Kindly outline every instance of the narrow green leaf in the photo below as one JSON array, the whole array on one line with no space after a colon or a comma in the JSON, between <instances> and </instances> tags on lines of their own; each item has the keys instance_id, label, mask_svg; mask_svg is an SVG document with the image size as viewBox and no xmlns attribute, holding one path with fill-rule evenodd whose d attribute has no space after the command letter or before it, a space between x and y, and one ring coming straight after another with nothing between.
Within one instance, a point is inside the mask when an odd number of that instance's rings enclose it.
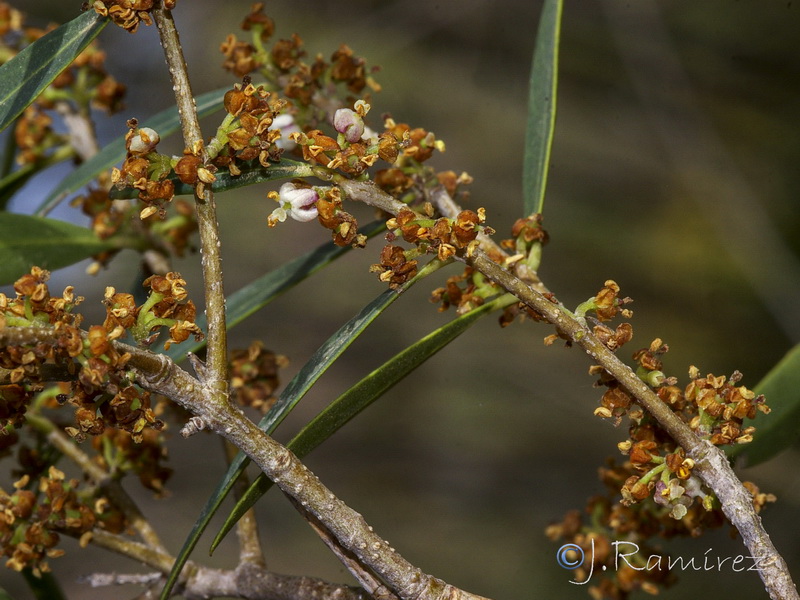
<instances>
[{"instance_id":1,"label":"narrow green leaf","mask_svg":"<svg viewBox=\"0 0 800 600\"><path fill-rule=\"evenodd\" d=\"M41 37L0 67L0 132L18 117L86 47L106 25L108 20L100 16L92 10L88 10L76 18Z\"/></svg>"},{"instance_id":2,"label":"narrow green leaf","mask_svg":"<svg viewBox=\"0 0 800 600\"><path fill-rule=\"evenodd\" d=\"M44 572L38 575L34 575L33 570L29 567L22 569L22 574L31 592L36 600L66 600L66 597L58 581L51 572Z\"/></svg>"},{"instance_id":3,"label":"narrow green leaf","mask_svg":"<svg viewBox=\"0 0 800 600\"><path fill-rule=\"evenodd\" d=\"M331 403L293 438L287 446L299 459L304 457L416 368L464 332L482 316L517 301L513 296L507 294L465 314L427 335L395 356L368 375ZM262 472L253 482L228 516L212 545L212 552L241 517L273 484Z\"/></svg>"},{"instance_id":4,"label":"narrow green leaf","mask_svg":"<svg viewBox=\"0 0 800 600\"><path fill-rule=\"evenodd\" d=\"M276 403L257 425L270 435L319 378L375 319L399 297L399 294L423 276L421 272L416 278L406 284L398 291L386 290L338 330L320 347L281 393ZM162 592L162 598L167 598L183 567L212 518L232 488L235 482L250 462L249 458L240 452L231 463L227 471L201 512L178 555Z\"/></svg>"},{"instance_id":5,"label":"narrow green leaf","mask_svg":"<svg viewBox=\"0 0 800 600\"><path fill-rule=\"evenodd\" d=\"M112 239L102 241L89 229L69 223L48 218L9 213L0 213L0 285L12 283L19 277L30 270L31 266L36 265L49 270L55 270L75 263L107 249L119 247L119 242Z\"/></svg>"},{"instance_id":6,"label":"narrow green leaf","mask_svg":"<svg viewBox=\"0 0 800 600\"><path fill-rule=\"evenodd\" d=\"M533 61L529 85L528 111L523 162L523 182L524 212L525 216L535 213L542 213L543 209L556 114L556 105L559 43L563 0L545 0L540 19L533 56Z\"/></svg>"},{"instance_id":7,"label":"narrow green leaf","mask_svg":"<svg viewBox=\"0 0 800 600\"><path fill-rule=\"evenodd\" d=\"M226 301L226 327L230 329L268 304L277 297L344 254L352 248L336 246L333 242L328 242L305 254L290 261L267 273L231 295ZM184 360L188 352L196 352L204 346L205 342L187 341L170 347L165 354L176 361ZM386 224L381 221L375 221L358 230L369 238L384 230ZM207 323L204 315L199 317L196 322L201 329L205 331Z\"/></svg>"},{"instance_id":8,"label":"narrow green leaf","mask_svg":"<svg viewBox=\"0 0 800 600\"><path fill-rule=\"evenodd\" d=\"M757 394L764 394L767 405L772 409L769 414L758 413L754 420L745 420L744 426L756 426L753 442L730 447L727 451L729 457L744 457L745 466L750 467L766 461L795 443L800 437L800 345L797 345L785 355L783 359L757 384L753 391Z\"/></svg>"},{"instance_id":9,"label":"narrow green leaf","mask_svg":"<svg viewBox=\"0 0 800 600\"><path fill-rule=\"evenodd\" d=\"M233 176L227 171L216 174L216 180L211 187L214 192L219 193L247 186L265 182L283 179L309 177L313 176L312 166L305 163L285 159L268 167L263 167L256 161L252 167L245 167L241 169L241 175ZM119 188L113 187L108 194L111 199L129 199L138 197L139 190L131 187ZM167 178L173 182L176 197L177 196L194 194L195 187L181 182L175 175Z\"/></svg>"},{"instance_id":10,"label":"narrow green leaf","mask_svg":"<svg viewBox=\"0 0 800 600\"><path fill-rule=\"evenodd\" d=\"M36 214L42 216L46 214L66 196L75 192L94 179L102 172L110 169L126 157L125 136L122 135L105 146L94 156L72 171L54 188L37 209ZM171 107L145 120L140 120L140 125L149 127L157 131L162 139L176 132L180 127L180 121L177 108ZM231 87L227 86L201 95L196 98L198 117L203 118L221 109L224 95Z\"/></svg>"}]
</instances>

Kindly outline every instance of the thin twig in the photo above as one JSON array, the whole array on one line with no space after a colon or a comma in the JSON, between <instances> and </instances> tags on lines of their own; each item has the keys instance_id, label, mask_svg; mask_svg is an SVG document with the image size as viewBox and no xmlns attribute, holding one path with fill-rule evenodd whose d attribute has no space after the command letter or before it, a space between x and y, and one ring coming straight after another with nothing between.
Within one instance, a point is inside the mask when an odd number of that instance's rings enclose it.
<instances>
[{"instance_id":1,"label":"thin twig","mask_svg":"<svg viewBox=\"0 0 800 600\"><path fill-rule=\"evenodd\" d=\"M254 508L249 508L236 523L236 529L239 546L239 557L240 563L250 563L262 567L266 567L266 561L263 553L258 531L258 527ZM235 498L239 501L249 487L250 483L246 473L242 473L235 481L233 489ZM225 439L222 440L228 464L232 462L238 453L238 449Z\"/></svg>"},{"instance_id":2,"label":"thin twig","mask_svg":"<svg viewBox=\"0 0 800 600\"><path fill-rule=\"evenodd\" d=\"M224 295L219 233L214 196L209 186L198 185L195 196L198 224L201 244L203 277L205 288L206 313L208 325L207 340L207 368L205 383L222 394L227 393L227 340ZM185 147L190 151L197 154L205 165L208 157L205 149L187 69L178 34L170 11L163 7L160 0L152 12L159 34L171 77L180 119Z\"/></svg>"}]
</instances>

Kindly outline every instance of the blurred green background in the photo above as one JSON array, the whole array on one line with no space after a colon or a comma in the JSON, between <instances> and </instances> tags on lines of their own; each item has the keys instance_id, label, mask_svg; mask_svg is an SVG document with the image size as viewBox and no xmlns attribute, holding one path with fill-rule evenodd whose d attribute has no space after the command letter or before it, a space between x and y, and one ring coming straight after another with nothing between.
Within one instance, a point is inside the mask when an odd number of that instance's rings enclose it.
<instances>
[{"instance_id":1,"label":"blurred green background","mask_svg":"<svg viewBox=\"0 0 800 600\"><path fill-rule=\"evenodd\" d=\"M552 240L545 250L541 277L567 306L576 306L613 278L634 301L634 339L624 357L659 336L671 346L665 369L685 383L689 364L719 374L742 370L745 385L753 386L800 337L800 204L800 143L797 96L800 91L800 6L788 0L677 0L667 3L577 0L565 3L557 124L544 221ZM307 459L310 467L413 563L448 582L492 598L589 597L555 561L556 544L543 537L544 527L602 490L595 473L626 433L592 416L599 397L581 350L541 344L552 328L527 322L501 330L490 317L434 358ZM310 52L328 55L343 41L382 70L376 77L385 90L372 101L372 117L384 113L431 130L447 143L447 152L435 159L439 169L467 170L475 179L466 207L484 206L501 239L521 212L521 162L529 71L540 1L383 2L322 0L314 2L269 2L267 8L282 38L298 31ZM291 359L285 382L335 329L384 288L367 269L381 247L379 239L284 296L232 334L232 345L244 348L254 337ZM232 292L283 261L328 239L321 227L293 222L268 230L266 188L219 196L226 289ZM409 292L362 337L301 405L276 436L285 441L329 401L396 352L453 316L436 312L425 296L458 267ZM159 525L170 549L176 550L225 466L216 440L202 435L170 441L172 498L157 501L131 484L128 488ZM171 104L172 92L153 27L131 36L110 26L101 36L112 74L129 85L127 108L114 119L100 121L101 143L123 132L125 118L145 118ZM258 507L270 569L349 582L349 576L281 496L272 492ZM176 13L197 95L234 81L220 67L219 43L238 26L251 3L181 0ZM800 576L798 452L793 448L767 464L741 473L780 499L763 514L765 525L796 576ZM689 572L661 598L767 598L754 573ZM96 570L130 572L137 566L91 548L51 562L71 598L134 597L136 589L89 590L74 578ZM54 274L53 289L73 282L87 299L84 312L98 314L103 286L135 281L136 257L123 255L96 278L81 281L83 266ZM734 556L747 551L721 530L706 537L663 547L683 556ZM23 1L33 25L73 18L79 3ZM202 297L197 254L177 263L197 301ZM235 564L235 547L230 540L208 563L229 568ZM38 179L15 209L22 211L55 181ZM18 599L27 596L8 571L0 580ZM195 557L205 562L205 542ZM355 210L365 223L370 212Z\"/></svg>"}]
</instances>

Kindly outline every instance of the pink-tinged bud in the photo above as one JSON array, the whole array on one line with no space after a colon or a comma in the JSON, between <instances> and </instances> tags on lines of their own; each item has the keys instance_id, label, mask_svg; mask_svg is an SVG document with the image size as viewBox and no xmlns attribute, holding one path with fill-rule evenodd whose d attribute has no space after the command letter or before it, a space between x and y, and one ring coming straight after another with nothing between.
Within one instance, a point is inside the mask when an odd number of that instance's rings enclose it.
<instances>
[{"instance_id":1,"label":"pink-tinged bud","mask_svg":"<svg viewBox=\"0 0 800 600\"><path fill-rule=\"evenodd\" d=\"M343 108L337 110L334 115L333 124L337 132L342 133L347 141L351 143L358 142L364 133L365 127L363 119L358 113L350 109Z\"/></svg>"},{"instance_id":2,"label":"pink-tinged bud","mask_svg":"<svg viewBox=\"0 0 800 600\"><path fill-rule=\"evenodd\" d=\"M128 151L133 155L143 155L153 151L160 140L159 134L155 130L145 127L137 130L131 138L127 141Z\"/></svg>"},{"instance_id":3,"label":"pink-tinged bud","mask_svg":"<svg viewBox=\"0 0 800 600\"><path fill-rule=\"evenodd\" d=\"M301 188L292 183L284 183L279 190L279 201L282 207L288 211L289 216L298 221L305 222L315 219L318 214L316 203L319 197L316 191L312 188Z\"/></svg>"}]
</instances>

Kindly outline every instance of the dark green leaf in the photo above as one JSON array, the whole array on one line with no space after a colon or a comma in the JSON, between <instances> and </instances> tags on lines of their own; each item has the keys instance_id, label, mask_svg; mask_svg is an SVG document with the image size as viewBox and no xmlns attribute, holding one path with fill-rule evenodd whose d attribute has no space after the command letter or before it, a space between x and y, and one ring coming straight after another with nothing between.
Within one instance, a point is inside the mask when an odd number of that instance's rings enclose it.
<instances>
[{"instance_id":1,"label":"dark green leaf","mask_svg":"<svg viewBox=\"0 0 800 600\"><path fill-rule=\"evenodd\" d=\"M16 119L85 48L109 22L90 9L71 21L46 34L25 48L18 54L0 67L0 131L4 130L8 125Z\"/></svg>"},{"instance_id":2,"label":"dark green leaf","mask_svg":"<svg viewBox=\"0 0 800 600\"><path fill-rule=\"evenodd\" d=\"M278 163L265 168L256 162L254 166L241 169L241 174L233 177L229 172L225 171L216 174L216 180L211 187L214 192L219 193L242 187L275 180L294 178L310 177L314 175L312 168L309 164L284 159ZM138 197L139 190L132 188L115 188L110 191L109 196L113 199L128 199ZM168 177L173 183L176 196L194 194L194 186L183 183L175 176Z\"/></svg>"},{"instance_id":3,"label":"dark green leaf","mask_svg":"<svg viewBox=\"0 0 800 600\"><path fill-rule=\"evenodd\" d=\"M360 381L330 404L306 426L287 446L294 453L301 459L327 439L368 406L420 365L464 332L482 316L517 301L513 296L505 295L455 319L446 325L432 332L398 354ZM273 484L263 473L256 478L228 516L212 545L212 551L241 517Z\"/></svg>"},{"instance_id":4,"label":"dark green leaf","mask_svg":"<svg viewBox=\"0 0 800 600\"><path fill-rule=\"evenodd\" d=\"M61 221L42 217L8 213L0 213L0 285L12 283L19 277L30 270L31 266L39 266L45 269L52 270L68 266L102 251L120 246L119 242L112 240L101 240L89 229Z\"/></svg>"},{"instance_id":5,"label":"dark green leaf","mask_svg":"<svg viewBox=\"0 0 800 600\"><path fill-rule=\"evenodd\" d=\"M66 196L75 192L94 179L102 172L121 162L126 157L125 136L123 135L108 144L90 159L83 163L62 180L37 209L36 214L42 216L48 212ZM174 106L158 113L149 119L139 121L140 125L149 127L157 131L162 139L176 132L181 127L178 112ZM222 108L222 101L225 93L231 86L206 93L196 98L197 110L200 118L210 115Z\"/></svg>"},{"instance_id":6,"label":"dark green leaf","mask_svg":"<svg viewBox=\"0 0 800 600\"><path fill-rule=\"evenodd\" d=\"M523 176L524 212L525 216L538 212L541 213L543 209L555 122L560 29L563 0L545 0L540 19L536 40L529 86L528 112L523 163Z\"/></svg>"},{"instance_id":7,"label":"dark green leaf","mask_svg":"<svg viewBox=\"0 0 800 600\"><path fill-rule=\"evenodd\" d=\"M754 420L745 420L744 426L756 426L753 442L730 447L727 452L730 457L744 457L745 466L753 466L767 460L795 443L800 436L800 345L793 348L757 385L753 391L757 394L763 394L771 411L768 415L758 412Z\"/></svg>"}]
</instances>

